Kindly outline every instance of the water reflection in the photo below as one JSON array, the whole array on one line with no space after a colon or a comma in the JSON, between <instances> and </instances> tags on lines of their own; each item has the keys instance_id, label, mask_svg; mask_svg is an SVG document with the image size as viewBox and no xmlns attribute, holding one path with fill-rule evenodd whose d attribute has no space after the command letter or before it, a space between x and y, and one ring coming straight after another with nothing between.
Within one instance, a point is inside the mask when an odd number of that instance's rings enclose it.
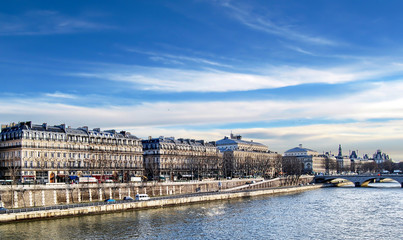
<instances>
[{"instance_id":1,"label":"water reflection","mask_svg":"<svg viewBox=\"0 0 403 240\"><path fill-rule=\"evenodd\" d=\"M0 225L0 239L149 239L306 239L398 239L402 236L400 227L403 223L403 192L398 183L377 183L368 188L328 188L291 195L271 196L264 196L183 206L99 215L40 221L24 222Z\"/></svg>"}]
</instances>

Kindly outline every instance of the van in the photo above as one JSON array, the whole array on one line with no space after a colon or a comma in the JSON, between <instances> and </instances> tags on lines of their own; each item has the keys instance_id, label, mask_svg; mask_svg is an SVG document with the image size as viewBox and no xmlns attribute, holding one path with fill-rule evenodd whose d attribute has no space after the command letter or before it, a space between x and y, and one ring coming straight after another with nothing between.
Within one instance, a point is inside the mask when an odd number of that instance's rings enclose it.
<instances>
[{"instance_id":1,"label":"van","mask_svg":"<svg viewBox=\"0 0 403 240\"><path fill-rule=\"evenodd\" d=\"M150 200L150 196L149 198L148 194L136 194L135 199L137 201L141 201Z\"/></svg>"}]
</instances>

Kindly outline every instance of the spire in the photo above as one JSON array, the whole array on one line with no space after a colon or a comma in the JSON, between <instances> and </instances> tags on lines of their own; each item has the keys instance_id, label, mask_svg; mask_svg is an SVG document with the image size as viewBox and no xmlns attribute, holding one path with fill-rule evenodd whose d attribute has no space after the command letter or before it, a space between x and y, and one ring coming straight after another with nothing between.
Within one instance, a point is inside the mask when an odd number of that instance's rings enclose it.
<instances>
[{"instance_id":1,"label":"spire","mask_svg":"<svg viewBox=\"0 0 403 240\"><path fill-rule=\"evenodd\" d=\"M338 157L342 157L342 151L341 144L339 144L339 148Z\"/></svg>"}]
</instances>

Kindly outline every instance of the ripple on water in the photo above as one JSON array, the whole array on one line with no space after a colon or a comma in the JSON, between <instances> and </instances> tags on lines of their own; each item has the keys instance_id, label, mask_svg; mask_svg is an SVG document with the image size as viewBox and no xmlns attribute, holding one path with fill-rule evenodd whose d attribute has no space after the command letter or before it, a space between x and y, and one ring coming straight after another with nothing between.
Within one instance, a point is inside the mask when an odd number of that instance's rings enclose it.
<instances>
[{"instance_id":1,"label":"ripple on water","mask_svg":"<svg viewBox=\"0 0 403 240\"><path fill-rule=\"evenodd\" d=\"M184 206L100 215L40 221L24 222L0 225L0 239L32 239L33 235L37 239L332 239L401 239L402 234L401 229L403 222L403 189L393 187L352 188L328 188L291 195L267 196L211 202Z\"/></svg>"}]
</instances>

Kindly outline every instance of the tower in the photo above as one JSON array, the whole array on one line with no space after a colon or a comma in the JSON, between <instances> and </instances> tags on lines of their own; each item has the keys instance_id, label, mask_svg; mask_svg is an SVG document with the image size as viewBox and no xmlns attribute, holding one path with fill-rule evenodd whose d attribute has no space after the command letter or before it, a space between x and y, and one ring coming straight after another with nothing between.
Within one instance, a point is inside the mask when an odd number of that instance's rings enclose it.
<instances>
[{"instance_id":1,"label":"tower","mask_svg":"<svg viewBox=\"0 0 403 240\"><path fill-rule=\"evenodd\" d=\"M342 152L341 144L339 144L339 147L338 158L342 158L343 157Z\"/></svg>"}]
</instances>

